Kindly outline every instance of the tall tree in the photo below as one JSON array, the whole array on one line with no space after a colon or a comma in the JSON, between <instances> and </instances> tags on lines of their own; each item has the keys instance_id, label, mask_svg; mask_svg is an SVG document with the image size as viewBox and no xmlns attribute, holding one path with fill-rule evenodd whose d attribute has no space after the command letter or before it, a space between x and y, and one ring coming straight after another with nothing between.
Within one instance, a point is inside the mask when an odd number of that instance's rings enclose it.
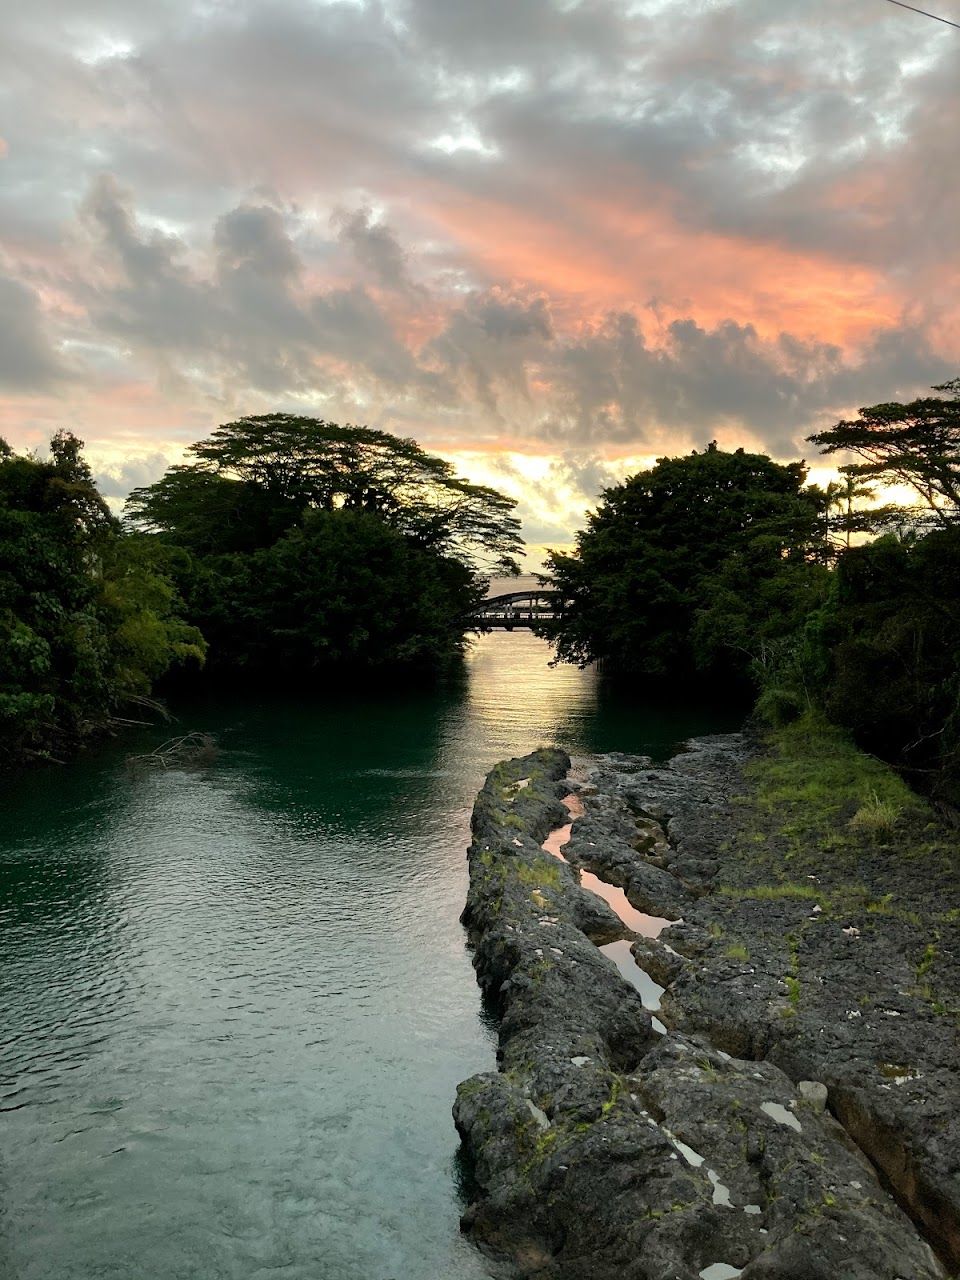
<instances>
[{"instance_id":1,"label":"tall tree","mask_svg":"<svg viewBox=\"0 0 960 1280\"><path fill-rule=\"evenodd\" d=\"M756 589L758 579L823 557L822 491L804 486L806 472L802 463L780 465L764 455L722 451L713 443L704 451L677 458L661 458L654 467L602 492L601 502L578 537L575 553L552 552L548 560L549 578L565 602L561 616L542 629L556 646L559 659L584 665L602 659L621 669L652 676L678 673L713 663L723 636L739 635L743 628L729 619L701 628L702 637L695 643L694 630L698 612L716 600L708 588L719 584L721 570L736 556ZM737 575L730 572L724 582L733 582Z\"/></svg>"},{"instance_id":2,"label":"tall tree","mask_svg":"<svg viewBox=\"0 0 960 1280\"><path fill-rule=\"evenodd\" d=\"M876 489L846 473L841 481L828 483L824 490L826 535L832 547L837 551L850 548L855 535L882 533L909 523L910 515L903 507L893 504L875 505Z\"/></svg>"},{"instance_id":3,"label":"tall tree","mask_svg":"<svg viewBox=\"0 0 960 1280\"><path fill-rule=\"evenodd\" d=\"M271 682L327 680L333 672L403 669L425 674L442 670L460 656L464 622L484 594L474 575L461 562L427 551L366 511L309 511L302 522L273 544L249 556L235 555L201 562L202 587L195 600L217 666L244 670Z\"/></svg>"},{"instance_id":4,"label":"tall tree","mask_svg":"<svg viewBox=\"0 0 960 1280\"><path fill-rule=\"evenodd\" d=\"M485 574L515 572L522 543L512 499L459 477L448 462L425 452L416 442L371 429L281 414L250 417L223 425L190 449L196 462L172 468L160 481L129 496L127 521L165 545L188 551L178 579L188 604L188 615L210 642L212 665L225 669L243 668L266 680L326 678L333 667L439 669L462 654L464 630L485 588Z\"/></svg>"},{"instance_id":5,"label":"tall tree","mask_svg":"<svg viewBox=\"0 0 960 1280\"><path fill-rule=\"evenodd\" d=\"M172 469L158 484L132 492L128 505L129 518L140 527L172 534L179 540L216 541L218 526L223 537L260 535L265 547L310 509L365 511L421 545L486 573L514 573L523 543L513 501L490 487L472 484L456 474L450 463L423 450L415 441L368 428L285 414L248 416L217 428L209 438L190 447L198 462ZM251 549L220 545L217 550Z\"/></svg>"},{"instance_id":6,"label":"tall tree","mask_svg":"<svg viewBox=\"0 0 960 1280\"><path fill-rule=\"evenodd\" d=\"M861 744L906 769L912 780L956 803L960 800L960 562L960 521L948 527L937 527L920 537L914 531L902 537L888 535L844 553L839 559L827 608L823 610L820 637L824 646L822 702L830 718L852 730Z\"/></svg>"},{"instance_id":7,"label":"tall tree","mask_svg":"<svg viewBox=\"0 0 960 1280\"><path fill-rule=\"evenodd\" d=\"M909 486L919 495L928 514L939 524L948 524L960 519L960 378L933 387L947 396L920 398L906 404L892 402L861 408L857 419L839 421L831 428L808 437L824 454L851 453L862 460L839 468L848 477L869 481L898 481Z\"/></svg>"}]
</instances>

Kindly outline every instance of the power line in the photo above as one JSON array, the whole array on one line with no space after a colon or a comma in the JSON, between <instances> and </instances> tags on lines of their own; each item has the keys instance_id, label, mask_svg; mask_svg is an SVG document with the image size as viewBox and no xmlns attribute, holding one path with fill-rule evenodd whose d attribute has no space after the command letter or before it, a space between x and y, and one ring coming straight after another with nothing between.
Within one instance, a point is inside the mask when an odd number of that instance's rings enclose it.
<instances>
[{"instance_id":1,"label":"power line","mask_svg":"<svg viewBox=\"0 0 960 1280\"><path fill-rule=\"evenodd\" d=\"M903 8L922 15L950 26L960 29L960 24L949 19L925 11L903 2L903 0L887 0L891 3Z\"/></svg>"}]
</instances>

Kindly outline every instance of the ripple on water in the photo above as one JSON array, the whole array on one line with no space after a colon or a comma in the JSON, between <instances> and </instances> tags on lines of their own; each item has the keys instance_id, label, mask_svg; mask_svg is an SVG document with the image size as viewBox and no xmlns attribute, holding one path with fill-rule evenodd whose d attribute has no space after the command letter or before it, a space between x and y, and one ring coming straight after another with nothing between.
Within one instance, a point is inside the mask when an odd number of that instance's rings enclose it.
<instances>
[{"instance_id":1,"label":"ripple on water","mask_svg":"<svg viewBox=\"0 0 960 1280\"><path fill-rule=\"evenodd\" d=\"M312 1280L481 1280L487 1269L459 1232L451 1105L457 1081L495 1064L458 918L466 891L465 849L473 798L491 764L553 741L580 752L608 749L660 751L687 732L727 726L710 721L664 722L645 712L600 713L593 673L549 666L545 644L520 632L487 635L473 649L463 690L336 700L250 699L180 709L180 728L216 731L223 749L215 768L190 774L130 772L123 752L150 748L167 730L16 782L5 799L0 836L0 1106L6 1107L0 1168L0 1271L27 1280L194 1276L209 1280L272 1274Z\"/></svg>"}]
</instances>

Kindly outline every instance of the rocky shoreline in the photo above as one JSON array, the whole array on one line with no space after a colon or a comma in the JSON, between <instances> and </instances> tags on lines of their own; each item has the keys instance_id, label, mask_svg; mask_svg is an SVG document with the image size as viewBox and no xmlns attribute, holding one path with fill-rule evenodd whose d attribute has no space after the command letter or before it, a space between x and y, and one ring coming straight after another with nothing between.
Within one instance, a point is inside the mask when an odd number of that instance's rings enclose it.
<instances>
[{"instance_id":1,"label":"rocky shoreline","mask_svg":"<svg viewBox=\"0 0 960 1280\"><path fill-rule=\"evenodd\" d=\"M763 1280L934 1280L960 1267L960 1041L950 1000L960 989L956 916L944 894L956 884L954 863L941 852L922 861L867 841L797 844L777 816L758 805L749 769L758 749L738 734L695 741L663 768L642 757L604 756L577 781L563 752L546 750L498 765L488 777L473 811L469 896L464 914L480 984L499 1017L499 1070L462 1083L453 1112L478 1189L462 1225L505 1273L545 1280ZM581 869L623 888L634 909L676 921L654 937L630 930L612 908L578 882ZM639 965L665 990L657 1014L599 947L627 937ZM542 848L551 833L572 821L561 856Z\"/></svg>"}]
</instances>

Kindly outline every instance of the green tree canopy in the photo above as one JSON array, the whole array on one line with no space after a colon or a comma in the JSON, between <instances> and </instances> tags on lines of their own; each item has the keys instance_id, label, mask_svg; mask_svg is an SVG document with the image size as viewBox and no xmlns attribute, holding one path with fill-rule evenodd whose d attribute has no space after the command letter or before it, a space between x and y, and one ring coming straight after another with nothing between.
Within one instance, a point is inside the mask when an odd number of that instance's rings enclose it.
<instances>
[{"instance_id":1,"label":"green tree canopy","mask_svg":"<svg viewBox=\"0 0 960 1280\"><path fill-rule=\"evenodd\" d=\"M875 489L850 474L844 474L842 481L828 483L824 490L826 513L826 532L831 545L835 551L850 549L854 535L878 534L910 524L910 515L903 507L894 504L874 505L877 495Z\"/></svg>"},{"instance_id":2,"label":"green tree canopy","mask_svg":"<svg viewBox=\"0 0 960 1280\"><path fill-rule=\"evenodd\" d=\"M920 496L927 511L940 524L950 523L960 518L960 378L932 388L949 394L945 397L918 399L906 404L892 402L861 408L857 419L842 420L829 429L807 437L825 454L850 453L862 460L839 468L846 476L871 481L898 481L911 487Z\"/></svg>"},{"instance_id":3,"label":"green tree canopy","mask_svg":"<svg viewBox=\"0 0 960 1280\"><path fill-rule=\"evenodd\" d=\"M332 670L389 670L396 667L428 673L442 669L460 655L464 621L483 596L482 584L466 566L421 547L366 511L311 511L276 542L249 555L236 554L199 560L190 596L192 614L201 624L216 665L231 671L243 670L266 680L309 685L312 677L328 678Z\"/></svg>"},{"instance_id":4,"label":"green tree canopy","mask_svg":"<svg viewBox=\"0 0 960 1280\"><path fill-rule=\"evenodd\" d=\"M130 526L155 533L198 556L251 552L271 545L300 519L304 508L292 499L270 493L253 481L231 478L197 466L174 466L159 480L149 487L134 490L128 499L125 515Z\"/></svg>"},{"instance_id":5,"label":"green tree canopy","mask_svg":"<svg viewBox=\"0 0 960 1280\"><path fill-rule=\"evenodd\" d=\"M488 573L516 573L516 557L522 548L519 522L513 514L516 503L493 489L458 477L450 463L423 450L416 442L373 429L284 414L250 416L218 427L209 438L190 447L197 462L173 468L159 483L132 492L127 509L129 519L139 527L161 532L201 553L246 550L269 545L309 510L367 511L423 547Z\"/></svg>"},{"instance_id":6,"label":"green tree canopy","mask_svg":"<svg viewBox=\"0 0 960 1280\"><path fill-rule=\"evenodd\" d=\"M203 659L203 638L177 616L178 599L163 566L147 547L122 534L94 483L79 440L66 431L53 437L49 461L0 447L0 762L15 762L30 756L70 749L104 728L125 704L149 694L152 681L177 662Z\"/></svg>"},{"instance_id":7,"label":"green tree canopy","mask_svg":"<svg viewBox=\"0 0 960 1280\"><path fill-rule=\"evenodd\" d=\"M805 485L806 473L803 463L779 464L764 455L724 451L711 444L705 451L659 460L655 466L603 492L600 504L577 539L575 553L551 552L548 577L566 602L561 617L543 627L562 660L582 664L604 659L615 668L653 676L712 666L725 637L738 646L750 620L732 617L731 598L747 581L758 594L760 582L825 557L823 532L824 494ZM717 610L712 623L701 621L698 640L694 634L698 612L711 605Z\"/></svg>"}]
</instances>

